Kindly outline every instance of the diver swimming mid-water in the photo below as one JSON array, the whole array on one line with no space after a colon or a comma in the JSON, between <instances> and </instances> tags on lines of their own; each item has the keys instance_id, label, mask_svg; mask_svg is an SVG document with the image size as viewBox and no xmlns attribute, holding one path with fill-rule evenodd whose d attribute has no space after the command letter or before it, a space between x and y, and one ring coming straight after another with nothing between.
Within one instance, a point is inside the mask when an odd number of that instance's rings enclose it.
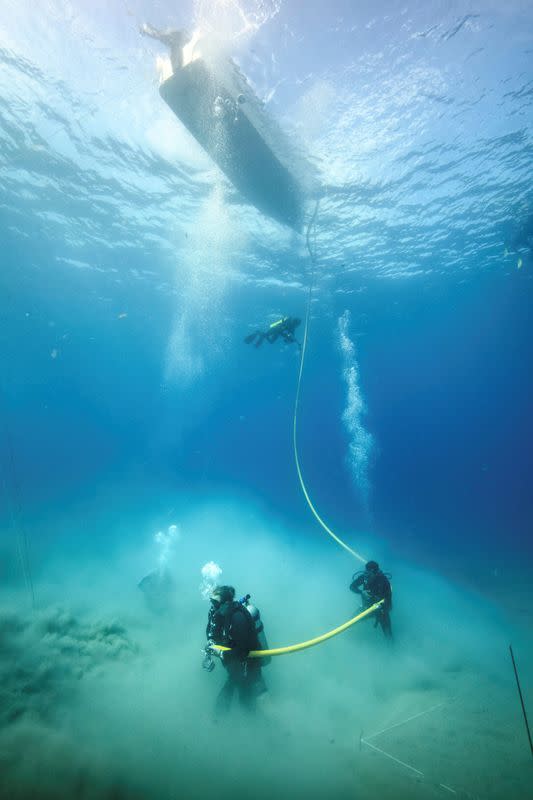
<instances>
[{"instance_id":1,"label":"diver swimming mid-water","mask_svg":"<svg viewBox=\"0 0 533 800\"><path fill-rule=\"evenodd\" d=\"M254 342L256 348L260 347L263 341L267 340L271 345L281 337L286 344L296 343L301 351L301 345L295 336L295 329L300 325L301 321L299 318L283 317L270 325L266 331L257 330L245 337L244 342L247 344Z\"/></svg>"},{"instance_id":2,"label":"diver swimming mid-water","mask_svg":"<svg viewBox=\"0 0 533 800\"><path fill-rule=\"evenodd\" d=\"M513 232L506 244L506 249L509 251L517 251L521 249L533 249L533 213L530 213L517 223Z\"/></svg>"},{"instance_id":3,"label":"diver swimming mid-water","mask_svg":"<svg viewBox=\"0 0 533 800\"><path fill-rule=\"evenodd\" d=\"M516 225L512 235L508 237L505 245L504 256L508 256L512 254L516 254L517 261L516 265L519 270L524 266L524 259L530 262L533 251L533 214L530 213Z\"/></svg>"}]
</instances>

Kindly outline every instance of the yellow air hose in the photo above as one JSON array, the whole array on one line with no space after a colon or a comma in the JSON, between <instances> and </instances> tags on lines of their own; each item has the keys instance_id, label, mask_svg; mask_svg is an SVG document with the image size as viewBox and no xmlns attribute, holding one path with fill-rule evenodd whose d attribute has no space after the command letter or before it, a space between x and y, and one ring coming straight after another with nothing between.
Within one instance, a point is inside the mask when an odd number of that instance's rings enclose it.
<instances>
[{"instance_id":1,"label":"yellow air hose","mask_svg":"<svg viewBox=\"0 0 533 800\"><path fill-rule=\"evenodd\" d=\"M303 479L297 447L297 424L303 369L307 344L313 287L316 261L310 245L310 233L318 212L318 200L313 215L307 229L306 242L312 265L312 271L309 285L306 315L304 331L293 418L293 449L296 468L301 488L307 503L314 516L326 533L344 549L361 562L365 563L367 559L348 545L333 532L321 517L315 508L312 502ZM301 651L319 644L343 632L358 622L379 610L385 601L382 599L340 626L312 639L289 646L264 650L253 650L248 653L248 658L260 658L283 655ZM228 651L232 649L221 645L211 644L212 649L221 652Z\"/></svg>"},{"instance_id":2,"label":"yellow air hose","mask_svg":"<svg viewBox=\"0 0 533 800\"><path fill-rule=\"evenodd\" d=\"M354 557L364 563L368 560L348 545L332 531L316 510L312 502L304 482L298 454L297 439L297 425L302 377L307 344L313 287L314 283L316 260L311 248L310 239L311 229L316 220L319 204L317 200L314 212L307 229L306 242L312 265L312 269L308 292L307 306L302 347L293 418L293 449L296 468L300 485L308 506L318 522L330 537Z\"/></svg>"},{"instance_id":3,"label":"yellow air hose","mask_svg":"<svg viewBox=\"0 0 533 800\"><path fill-rule=\"evenodd\" d=\"M289 646L264 650L254 650L249 652L248 657L253 658L258 658L282 655L300 651L315 646L339 634L366 617L377 611L383 604L385 600L380 600L353 618L338 627L312 639ZM223 652L232 649L224 646L214 644L210 646L215 650Z\"/></svg>"}]
</instances>

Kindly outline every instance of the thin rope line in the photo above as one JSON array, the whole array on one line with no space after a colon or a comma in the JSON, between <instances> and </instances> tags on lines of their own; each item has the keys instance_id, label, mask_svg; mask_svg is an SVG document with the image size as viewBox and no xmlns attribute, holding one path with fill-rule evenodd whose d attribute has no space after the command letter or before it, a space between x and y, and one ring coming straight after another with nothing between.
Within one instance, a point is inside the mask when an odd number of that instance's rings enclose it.
<instances>
[{"instance_id":1,"label":"thin rope line","mask_svg":"<svg viewBox=\"0 0 533 800\"><path fill-rule=\"evenodd\" d=\"M390 754L386 752L364 739L361 739L362 743L365 744L372 749L380 753L391 760L410 770L419 776L424 777L424 773L403 761Z\"/></svg>"},{"instance_id":2,"label":"thin rope line","mask_svg":"<svg viewBox=\"0 0 533 800\"><path fill-rule=\"evenodd\" d=\"M424 711L418 713L400 722L394 724L387 728L370 735L367 739L373 739L381 735L407 723L413 720L423 716L447 704L445 702L441 702Z\"/></svg>"}]
</instances>

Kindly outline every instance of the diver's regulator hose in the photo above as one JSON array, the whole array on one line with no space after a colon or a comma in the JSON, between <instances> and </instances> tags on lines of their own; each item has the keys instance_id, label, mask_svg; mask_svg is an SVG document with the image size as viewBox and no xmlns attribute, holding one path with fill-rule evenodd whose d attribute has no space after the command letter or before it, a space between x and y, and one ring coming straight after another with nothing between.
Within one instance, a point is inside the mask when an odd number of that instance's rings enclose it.
<instances>
[{"instance_id":1,"label":"diver's regulator hose","mask_svg":"<svg viewBox=\"0 0 533 800\"><path fill-rule=\"evenodd\" d=\"M309 640L289 646L265 650L253 650L248 653L248 658L260 658L287 654L304 650L319 644L341 633L361 620L375 612L384 604L385 600L380 600L353 618L341 625L319 636ZM221 645L212 644L211 649L221 652L232 650L232 649Z\"/></svg>"}]
</instances>

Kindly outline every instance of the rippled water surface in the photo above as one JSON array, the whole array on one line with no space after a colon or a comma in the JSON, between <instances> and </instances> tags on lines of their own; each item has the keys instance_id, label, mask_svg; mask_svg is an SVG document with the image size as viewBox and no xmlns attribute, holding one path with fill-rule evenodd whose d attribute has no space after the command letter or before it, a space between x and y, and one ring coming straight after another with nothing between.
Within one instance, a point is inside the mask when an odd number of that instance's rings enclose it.
<instances>
[{"instance_id":1,"label":"rippled water surface","mask_svg":"<svg viewBox=\"0 0 533 800\"><path fill-rule=\"evenodd\" d=\"M319 244L324 277L334 277L340 290L349 291L371 277L426 277L437 272L461 280L467 272L514 267L513 257L502 265L503 245L517 220L529 211L531 162L531 15L526 2L484 3L480 9L470 3L352 4L333 3L326 14L321 3L308 3L304 12L294 4L273 5L263 25L233 40L232 52L275 118L295 133L319 171L325 194L321 207ZM165 275L152 275L153 246L169 255L179 253L191 219L206 204L214 179L228 188L206 155L188 137L158 97L155 56L165 48L138 35L137 28L150 9L118 2L109 13L83 4L50 2L36 18L32 3L9 4L1 43L3 210L11 237L28 247L37 230L62 246L54 248L57 268L104 270L113 281L127 277L166 287ZM240 206L233 221L257 247L239 270L238 279L301 281L300 260L289 266L283 263L291 238L250 209ZM191 9L154 8L156 23L190 24ZM233 36L240 28L240 19L228 12L224 17ZM245 255L238 238L228 246L233 258ZM198 13L206 19L215 14L206 4ZM93 248L99 248L98 264L91 256Z\"/></svg>"}]
</instances>

